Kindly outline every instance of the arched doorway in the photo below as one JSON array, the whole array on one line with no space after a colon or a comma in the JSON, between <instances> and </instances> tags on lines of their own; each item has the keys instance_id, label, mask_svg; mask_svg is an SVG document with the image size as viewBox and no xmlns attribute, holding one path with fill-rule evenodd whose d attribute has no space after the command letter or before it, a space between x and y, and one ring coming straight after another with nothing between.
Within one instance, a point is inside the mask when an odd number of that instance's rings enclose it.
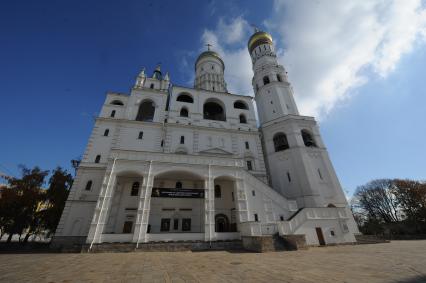
<instances>
[{"instance_id":1,"label":"arched doorway","mask_svg":"<svg viewBox=\"0 0 426 283\"><path fill-rule=\"evenodd\" d=\"M194 233L204 233L204 220L205 216L204 209L205 195L204 182L204 177L192 172L177 169L159 173L154 178L154 185L153 183L150 205L149 225L151 226L150 235L150 239L162 238L157 234ZM204 238L204 235L199 236Z\"/></svg>"},{"instance_id":2,"label":"arched doorway","mask_svg":"<svg viewBox=\"0 0 426 283\"><path fill-rule=\"evenodd\" d=\"M217 214L215 217L215 232L229 232L229 220L227 216L223 214Z\"/></svg>"},{"instance_id":3,"label":"arched doorway","mask_svg":"<svg viewBox=\"0 0 426 283\"><path fill-rule=\"evenodd\" d=\"M219 176L214 179L214 194L215 198L214 202L215 208L215 231L220 233L221 232L237 232L237 224L238 222L236 210L237 211L236 187L235 180L232 176Z\"/></svg>"},{"instance_id":4,"label":"arched doorway","mask_svg":"<svg viewBox=\"0 0 426 283\"><path fill-rule=\"evenodd\" d=\"M137 172L125 171L117 174L114 185L113 185L111 202L108 211L108 216L106 225L103 232L105 234L133 234L136 223L136 219L140 195L142 192L143 176Z\"/></svg>"}]
</instances>

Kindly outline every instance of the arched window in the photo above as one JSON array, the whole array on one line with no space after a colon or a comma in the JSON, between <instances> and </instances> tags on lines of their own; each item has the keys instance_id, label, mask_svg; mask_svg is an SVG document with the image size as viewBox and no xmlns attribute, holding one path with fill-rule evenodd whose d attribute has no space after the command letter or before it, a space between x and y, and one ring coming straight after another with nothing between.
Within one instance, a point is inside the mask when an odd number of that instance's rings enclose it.
<instances>
[{"instance_id":1,"label":"arched window","mask_svg":"<svg viewBox=\"0 0 426 283\"><path fill-rule=\"evenodd\" d=\"M244 114L240 114L239 117L240 123L245 123L243 124L247 123L247 122L246 118Z\"/></svg>"},{"instance_id":2,"label":"arched window","mask_svg":"<svg viewBox=\"0 0 426 283\"><path fill-rule=\"evenodd\" d=\"M90 179L86 184L85 190L88 191L90 191L92 186L92 182Z\"/></svg>"},{"instance_id":3,"label":"arched window","mask_svg":"<svg viewBox=\"0 0 426 283\"><path fill-rule=\"evenodd\" d=\"M241 101L237 101L235 102L234 103L234 108L237 109L243 109L248 110L248 106L243 102Z\"/></svg>"},{"instance_id":4,"label":"arched window","mask_svg":"<svg viewBox=\"0 0 426 283\"><path fill-rule=\"evenodd\" d=\"M316 147L316 144L311 133L310 132L306 130L302 130L301 132L302 138L304 142L305 146L310 147Z\"/></svg>"},{"instance_id":5,"label":"arched window","mask_svg":"<svg viewBox=\"0 0 426 283\"><path fill-rule=\"evenodd\" d=\"M99 163L101 158L101 155L97 155L95 158L95 162L94 160L95 163Z\"/></svg>"},{"instance_id":6,"label":"arched window","mask_svg":"<svg viewBox=\"0 0 426 283\"><path fill-rule=\"evenodd\" d=\"M177 183L176 181L175 188L181 189L179 188L182 188L182 182L178 181Z\"/></svg>"},{"instance_id":7,"label":"arched window","mask_svg":"<svg viewBox=\"0 0 426 283\"><path fill-rule=\"evenodd\" d=\"M117 110L112 110L112 113L111 111L110 117L115 117L116 111Z\"/></svg>"},{"instance_id":8,"label":"arched window","mask_svg":"<svg viewBox=\"0 0 426 283\"><path fill-rule=\"evenodd\" d=\"M135 182L132 184L131 191L131 196L138 196L139 192L140 183L139 182Z\"/></svg>"},{"instance_id":9,"label":"arched window","mask_svg":"<svg viewBox=\"0 0 426 283\"><path fill-rule=\"evenodd\" d=\"M327 207L331 208L335 208L337 207L333 204L331 203L327 205Z\"/></svg>"},{"instance_id":10,"label":"arched window","mask_svg":"<svg viewBox=\"0 0 426 283\"><path fill-rule=\"evenodd\" d=\"M215 217L215 232L219 232L219 233L224 232L228 232L232 229L230 229L230 225L228 217L224 214L217 214Z\"/></svg>"},{"instance_id":11,"label":"arched window","mask_svg":"<svg viewBox=\"0 0 426 283\"><path fill-rule=\"evenodd\" d=\"M152 122L154 117L155 111L155 107L153 102L149 100L146 100L140 104L136 119L138 121L145 121Z\"/></svg>"},{"instance_id":12,"label":"arched window","mask_svg":"<svg viewBox=\"0 0 426 283\"><path fill-rule=\"evenodd\" d=\"M203 118L206 119L211 120L226 121L226 118L224 109L220 104L216 102L211 101L205 103L203 109Z\"/></svg>"},{"instance_id":13,"label":"arched window","mask_svg":"<svg viewBox=\"0 0 426 283\"><path fill-rule=\"evenodd\" d=\"M215 192L214 190L215 194L215 198L221 198L221 186L219 185L215 185Z\"/></svg>"},{"instance_id":14,"label":"arched window","mask_svg":"<svg viewBox=\"0 0 426 283\"><path fill-rule=\"evenodd\" d=\"M268 76L264 76L266 77L263 77L263 84L266 85L270 83L269 77Z\"/></svg>"},{"instance_id":15,"label":"arched window","mask_svg":"<svg viewBox=\"0 0 426 283\"><path fill-rule=\"evenodd\" d=\"M177 101L191 103L193 103L193 99L189 94L183 93L181 94L177 97Z\"/></svg>"},{"instance_id":16,"label":"arched window","mask_svg":"<svg viewBox=\"0 0 426 283\"><path fill-rule=\"evenodd\" d=\"M285 150L289 148L289 146L286 135L285 134L280 132L274 135L273 139L275 151L276 152Z\"/></svg>"},{"instance_id":17,"label":"arched window","mask_svg":"<svg viewBox=\"0 0 426 283\"><path fill-rule=\"evenodd\" d=\"M122 101L118 100L113 100L110 104L114 105L118 105L123 106L124 105Z\"/></svg>"},{"instance_id":18,"label":"arched window","mask_svg":"<svg viewBox=\"0 0 426 283\"><path fill-rule=\"evenodd\" d=\"M185 140L185 138L186 137L182 136L180 138L180 144L184 144Z\"/></svg>"},{"instance_id":19,"label":"arched window","mask_svg":"<svg viewBox=\"0 0 426 283\"><path fill-rule=\"evenodd\" d=\"M109 134L109 129L105 129L104 134L104 136L108 136Z\"/></svg>"},{"instance_id":20,"label":"arched window","mask_svg":"<svg viewBox=\"0 0 426 283\"><path fill-rule=\"evenodd\" d=\"M188 117L188 110L186 108L182 108L180 111L180 116L183 117Z\"/></svg>"},{"instance_id":21,"label":"arched window","mask_svg":"<svg viewBox=\"0 0 426 283\"><path fill-rule=\"evenodd\" d=\"M280 82L282 82L282 78L281 78L280 74L277 74L277 80Z\"/></svg>"}]
</instances>

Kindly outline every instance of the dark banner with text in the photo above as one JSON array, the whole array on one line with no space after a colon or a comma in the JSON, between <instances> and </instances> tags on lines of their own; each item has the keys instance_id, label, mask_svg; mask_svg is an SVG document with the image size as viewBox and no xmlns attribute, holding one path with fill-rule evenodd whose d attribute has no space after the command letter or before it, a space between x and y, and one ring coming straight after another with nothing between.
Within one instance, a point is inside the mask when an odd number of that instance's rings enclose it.
<instances>
[{"instance_id":1,"label":"dark banner with text","mask_svg":"<svg viewBox=\"0 0 426 283\"><path fill-rule=\"evenodd\" d=\"M151 197L155 197L176 198L204 198L204 189L192 189L172 188L153 188Z\"/></svg>"}]
</instances>

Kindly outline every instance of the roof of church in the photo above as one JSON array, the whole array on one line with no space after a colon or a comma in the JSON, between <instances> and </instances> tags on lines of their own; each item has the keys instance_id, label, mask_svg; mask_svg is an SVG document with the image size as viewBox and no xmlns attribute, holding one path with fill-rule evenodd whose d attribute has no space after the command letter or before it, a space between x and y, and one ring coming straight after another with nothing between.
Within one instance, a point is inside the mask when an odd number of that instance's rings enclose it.
<instances>
[{"instance_id":1,"label":"roof of church","mask_svg":"<svg viewBox=\"0 0 426 283\"><path fill-rule=\"evenodd\" d=\"M251 36L248 42L248 47L250 55L252 51L257 47L262 44L272 44L272 37L269 33L262 31L257 31Z\"/></svg>"},{"instance_id":2,"label":"roof of church","mask_svg":"<svg viewBox=\"0 0 426 283\"><path fill-rule=\"evenodd\" d=\"M198 62L198 61L203 58L206 57L214 57L221 61L222 64L225 69L225 65L223 61L218 53L214 51L209 50L201 53L198 57L195 63L196 66Z\"/></svg>"}]
</instances>

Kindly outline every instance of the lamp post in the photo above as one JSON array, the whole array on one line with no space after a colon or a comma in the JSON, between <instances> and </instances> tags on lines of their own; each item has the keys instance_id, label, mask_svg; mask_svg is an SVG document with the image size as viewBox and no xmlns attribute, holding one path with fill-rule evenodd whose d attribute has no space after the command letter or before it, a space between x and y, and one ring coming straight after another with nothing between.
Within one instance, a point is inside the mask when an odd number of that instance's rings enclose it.
<instances>
[{"instance_id":1,"label":"lamp post","mask_svg":"<svg viewBox=\"0 0 426 283\"><path fill-rule=\"evenodd\" d=\"M75 175L76 177L77 170L79 165L81 161L81 159L74 159L72 160L71 161L72 167L73 167L75 171Z\"/></svg>"}]
</instances>

